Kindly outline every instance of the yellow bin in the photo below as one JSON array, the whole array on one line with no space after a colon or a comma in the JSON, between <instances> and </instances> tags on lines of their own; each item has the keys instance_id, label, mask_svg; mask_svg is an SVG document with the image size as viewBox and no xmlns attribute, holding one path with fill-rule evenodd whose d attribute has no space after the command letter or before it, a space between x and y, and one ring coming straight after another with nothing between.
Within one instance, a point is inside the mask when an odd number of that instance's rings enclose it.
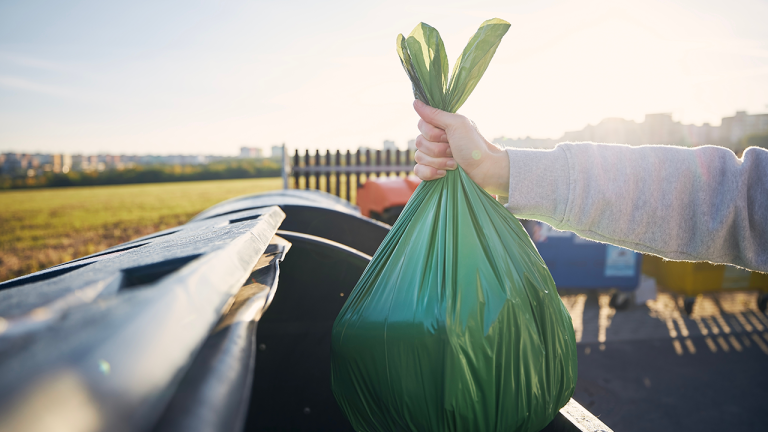
<instances>
[{"instance_id":1,"label":"yellow bin","mask_svg":"<svg viewBox=\"0 0 768 432\"><path fill-rule=\"evenodd\" d=\"M716 265L705 262L689 262L667 261L655 256L645 255L643 258L642 273L655 278L658 284L669 290L691 298L704 293L731 290L758 290L763 294L758 297L758 307L765 312L768 301L768 274L752 272L731 266L723 265ZM685 310L689 309L688 301ZM690 307L694 304L691 300Z\"/></svg>"}]
</instances>

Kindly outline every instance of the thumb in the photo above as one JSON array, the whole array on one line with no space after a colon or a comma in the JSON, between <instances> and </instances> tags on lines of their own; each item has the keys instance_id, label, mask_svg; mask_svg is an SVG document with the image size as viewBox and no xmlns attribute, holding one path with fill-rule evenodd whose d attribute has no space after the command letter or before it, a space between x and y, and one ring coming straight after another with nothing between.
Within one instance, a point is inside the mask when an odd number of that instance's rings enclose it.
<instances>
[{"instance_id":1,"label":"thumb","mask_svg":"<svg viewBox=\"0 0 768 432\"><path fill-rule=\"evenodd\" d=\"M446 130L453 124L455 123L457 115L446 112L428 105L417 99L414 102L414 108L418 115L426 122L441 129Z\"/></svg>"}]
</instances>

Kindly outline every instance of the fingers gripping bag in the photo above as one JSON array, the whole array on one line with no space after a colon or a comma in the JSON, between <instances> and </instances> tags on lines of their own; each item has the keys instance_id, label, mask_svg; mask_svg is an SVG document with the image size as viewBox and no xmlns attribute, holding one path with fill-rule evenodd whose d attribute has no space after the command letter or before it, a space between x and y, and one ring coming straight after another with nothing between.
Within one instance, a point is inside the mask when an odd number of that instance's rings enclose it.
<instances>
[{"instance_id":1,"label":"fingers gripping bag","mask_svg":"<svg viewBox=\"0 0 768 432\"><path fill-rule=\"evenodd\" d=\"M332 386L335 397L356 431L538 431L547 425L572 396L577 374L575 335L569 315L559 297L552 278L527 233L514 216L458 168L440 179L421 183L371 261L334 323L332 338ZM397 50L417 98L436 108L455 113L477 85L510 24L494 18L483 23L467 45L448 80L448 63L442 39L435 29L421 22L407 38L398 35Z\"/></svg>"}]
</instances>

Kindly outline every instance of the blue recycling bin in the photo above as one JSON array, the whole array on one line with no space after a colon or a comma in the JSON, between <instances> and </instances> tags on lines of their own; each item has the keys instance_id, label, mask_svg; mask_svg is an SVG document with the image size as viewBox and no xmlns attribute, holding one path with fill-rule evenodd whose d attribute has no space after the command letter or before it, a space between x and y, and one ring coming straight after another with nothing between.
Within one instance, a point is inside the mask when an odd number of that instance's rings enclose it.
<instances>
[{"instance_id":1,"label":"blue recycling bin","mask_svg":"<svg viewBox=\"0 0 768 432\"><path fill-rule=\"evenodd\" d=\"M547 224L535 221L525 221L524 225L550 271L558 289L609 289L614 288L624 292L634 291L638 287L639 281L642 255L621 247L596 242L582 238L568 231L558 231Z\"/></svg>"}]
</instances>

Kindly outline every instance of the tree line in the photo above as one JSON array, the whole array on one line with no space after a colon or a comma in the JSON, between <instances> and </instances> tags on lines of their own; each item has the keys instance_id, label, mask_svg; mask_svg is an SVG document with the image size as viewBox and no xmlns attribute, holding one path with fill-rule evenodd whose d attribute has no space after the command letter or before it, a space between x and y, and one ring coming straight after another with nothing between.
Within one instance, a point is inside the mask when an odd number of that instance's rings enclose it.
<instances>
[{"instance_id":1,"label":"tree line","mask_svg":"<svg viewBox=\"0 0 768 432\"><path fill-rule=\"evenodd\" d=\"M16 189L25 188L89 186L188 181L272 177L281 176L280 164L276 160L266 159L232 159L212 162L207 164L195 165L161 165L139 166L123 169L110 169L102 171L71 171L67 173L56 173L48 172L41 176L30 177L22 176L10 177L6 176L0 177L0 189Z\"/></svg>"}]
</instances>

